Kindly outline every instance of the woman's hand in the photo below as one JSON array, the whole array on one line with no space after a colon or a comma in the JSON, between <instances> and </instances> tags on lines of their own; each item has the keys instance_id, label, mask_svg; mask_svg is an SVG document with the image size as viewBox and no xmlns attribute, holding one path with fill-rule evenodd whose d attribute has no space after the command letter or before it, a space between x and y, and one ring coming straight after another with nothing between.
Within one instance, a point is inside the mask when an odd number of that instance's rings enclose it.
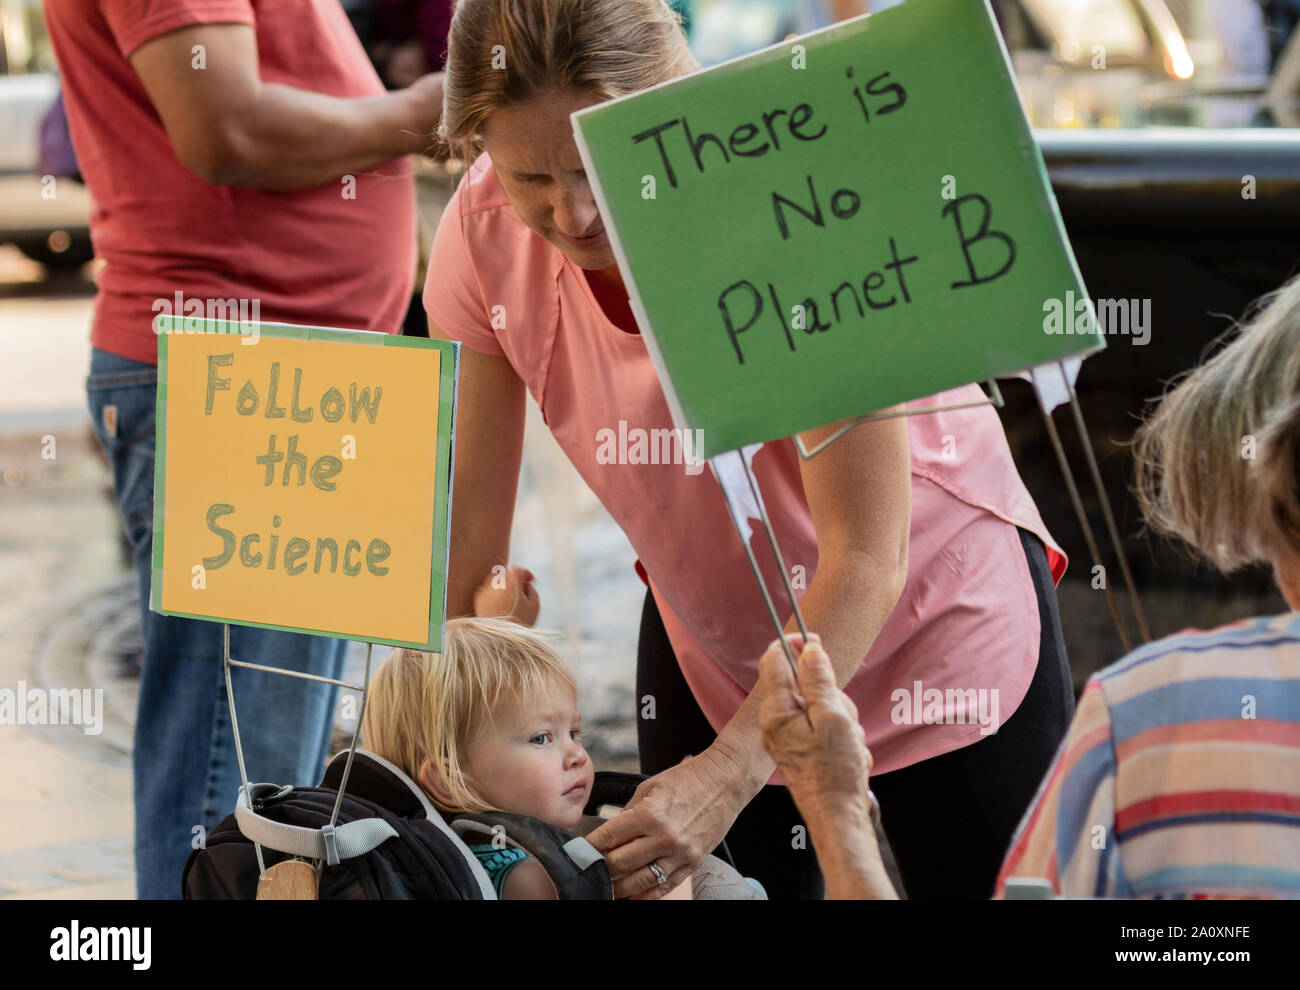
<instances>
[{"instance_id":1,"label":"woman's hand","mask_svg":"<svg viewBox=\"0 0 1300 990\"><path fill-rule=\"evenodd\" d=\"M587 840L604 854L617 898L658 899L688 879L725 836L744 805L733 788L741 774L712 748L641 783L623 811L588 835ZM649 864L655 863L669 879L670 887L661 886Z\"/></svg>"},{"instance_id":2,"label":"woman's hand","mask_svg":"<svg viewBox=\"0 0 1300 990\"><path fill-rule=\"evenodd\" d=\"M427 73L427 69L422 43L416 39L391 46L388 50L383 61L383 81L391 88L404 88L410 86Z\"/></svg>"},{"instance_id":3,"label":"woman's hand","mask_svg":"<svg viewBox=\"0 0 1300 990\"><path fill-rule=\"evenodd\" d=\"M866 807L871 759L855 703L837 686L832 665L814 632L799 657L797 684L779 640L772 643L760 662L760 674L756 692L760 697L759 722L765 748L777 763L797 804L815 808Z\"/></svg>"},{"instance_id":4,"label":"woman's hand","mask_svg":"<svg viewBox=\"0 0 1300 990\"><path fill-rule=\"evenodd\" d=\"M514 566L506 568L496 565L490 575L475 591L473 602L475 617L497 617L506 618L526 626L534 626L540 609L540 597L534 585L535 576L525 568Z\"/></svg>"}]
</instances>

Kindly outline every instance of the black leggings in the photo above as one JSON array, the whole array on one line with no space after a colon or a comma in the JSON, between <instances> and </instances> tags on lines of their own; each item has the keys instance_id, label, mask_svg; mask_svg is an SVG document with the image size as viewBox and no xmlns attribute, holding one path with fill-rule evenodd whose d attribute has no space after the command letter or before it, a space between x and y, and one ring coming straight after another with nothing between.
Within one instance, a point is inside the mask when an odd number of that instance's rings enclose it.
<instances>
[{"instance_id":1,"label":"black leggings","mask_svg":"<svg viewBox=\"0 0 1300 990\"><path fill-rule=\"evenodd\" d=\"M873 776L871 785L882 806L882 822L909 898L989 898L1016 825L1031 801L1073 716L1074 699L1052 579L1041 540L1019 529L1037 596L1041 629L1038 665L1027 695L999 731L961 749L892 772ZM655 719L638 718L638 746L642 773L654 775L707 748L717 738L682 676L652 595L647 591L641 623L636 681L638 701L653 694ZM801 818L786 788L768 785L741 813L725 840L741 873L759 879L772 899L816 899L824 896L824 885Z\"/></svg>"}]
</instances>

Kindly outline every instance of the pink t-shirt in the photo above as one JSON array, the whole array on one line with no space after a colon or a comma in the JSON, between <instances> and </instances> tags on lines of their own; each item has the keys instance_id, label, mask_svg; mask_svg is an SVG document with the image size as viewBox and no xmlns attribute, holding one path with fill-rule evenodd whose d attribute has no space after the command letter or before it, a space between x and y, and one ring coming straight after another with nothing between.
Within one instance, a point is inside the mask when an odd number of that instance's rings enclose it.
<instances>
[{"instance_id":1,"label":"pink t-shirt","mask_svg":"<svg viewBox=\"0 0 1300 990\"><path fill-rule=\"evenodd\" d=\"M544 420L580 474L623 530L641 560L686 681L715 730L731 718L756 682L757 661L776 633L714 475L678 464L608 463L610 432L673 428L673 422L643 338L621 330L606 318L580 269L518 219L485 154L469 170L443 216L434 243L424 296L426 310L436 326L475 351L506 356L542 410ZM997 413L986 406L909 417L912 493L908 578L898 604L845 689L858 706L878 773L895 770L986 738L991 721L952 704L985 688L986 708L1005 723L1023 699L1036 667L1040 632L1036 597L1015 523L1043 539L1056 581L1064 572L1067 560L1046 529L1014 466ZM764 444L753 464L787 568L802 566L809 587L818 563L816 536L803 488L798 450L789 438ZM784 620L790 613L784 583L760 525L750 540L770 593ZM908 404L925 406L980 398L973 385ZM944 691L946 722L925 705L931 688Z\"/></svg>"},{"instance_id":2,"label":"pink t-shirt","mask_svg":"<svg viewBox=\"0 0 1300 990\"><path fill-rule=\"evenodd\" d=\"M128 60L146 42L181 28L207 24L243 24L255 29L260 79L341 98L375 97L385 92L337 0L45 0L44 13L59 65L72 140L93 202L91 233L96 255L106 262L99 276L91 343L96 347L133 360L156 364L158 345L152 322L157 314L198 315L188 307L201 304L203 315L233 318L230 308L244 304L238 318L396 332L408 305L416 268L414 179L405 157L346 181L332 180L312 188L278 191L209 184L181 164L150 98ZM202 72L197 54L184 56L192 72Z\"/></svg>"}]
</instances>

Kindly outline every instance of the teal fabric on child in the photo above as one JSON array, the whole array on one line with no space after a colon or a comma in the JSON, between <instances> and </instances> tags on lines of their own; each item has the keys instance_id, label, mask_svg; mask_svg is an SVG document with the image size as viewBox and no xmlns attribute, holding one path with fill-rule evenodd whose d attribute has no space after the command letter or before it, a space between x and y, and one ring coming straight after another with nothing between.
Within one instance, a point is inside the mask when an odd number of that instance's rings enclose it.
<instances>
[{"instance_id":1,"label":"teal fabric on child","mask_svg":"<svg viewBox=\"0 0 1300 990\"><path fill-rule=\"evenodd\" d=\"M511 869L529 858L526 853L516 847L497 848L489 844L470 844L469 848L476 856L486 871L499 899L503 896L504 882Z\"/></svg>"}]
</instances>

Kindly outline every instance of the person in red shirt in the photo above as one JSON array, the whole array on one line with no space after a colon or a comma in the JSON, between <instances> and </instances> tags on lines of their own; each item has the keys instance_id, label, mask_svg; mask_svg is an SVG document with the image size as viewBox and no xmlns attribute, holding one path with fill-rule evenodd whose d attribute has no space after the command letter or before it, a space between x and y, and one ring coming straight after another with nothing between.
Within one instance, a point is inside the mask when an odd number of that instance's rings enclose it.
<instances>
[{"instance_id":1,"label":"person in red shirt","mask_svg":"<svg viewBox=\"0 0 1300 990\"><path fill-rule=\"evenodd\" d=\"M144 653L134 743L137 894L140 898L178 898L185 857L234 806L240 781L226 705L220 624L153 614L148 609L152 552L157 339L153 319L199 300L210 315L213 303L238 306L242 318L392 332L399 328L412 288L415 261L414 189L407 155L430 150L442 103L442 74L425 75L404 90L386 94L337 0L46 0L45 16L62 77L72 139L94 202L90 234L101 260L87 391L95 429L111 463L119 506L134 552L140 589ZM337 688L237 669L233 678L249 779L314 785L327 754ZM340 678L346 645L342 640L233 626L230 654L244 660Z\"/></svg>"}]
</instances>

